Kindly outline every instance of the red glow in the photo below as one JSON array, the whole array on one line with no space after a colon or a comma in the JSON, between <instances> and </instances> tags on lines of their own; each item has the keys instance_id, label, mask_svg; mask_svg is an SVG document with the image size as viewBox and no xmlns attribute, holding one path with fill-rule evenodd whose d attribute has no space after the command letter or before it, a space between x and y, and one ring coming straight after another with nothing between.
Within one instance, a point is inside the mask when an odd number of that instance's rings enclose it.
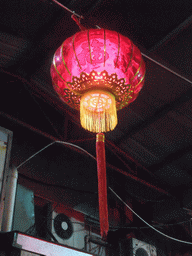
<instances>
[{"instance_id":1,"label":"red glow","mask_svg":"<svg viewBox=\"0 0 192 256\"><path fill-rule=\"evenodd\" d=\"M98 74L106 70L109 76L116 74L118 79L122 79L125 81L125 85L131 85L131 88L126 88L132 90L131 94L128 95L127 103L122 106L122 108L135 100L144 83L145 69L145 65L142 59L141 52L132 42L132 41L117 32L103 29L92 29L84 31L80 31L73 36L65 40L61 46L56 51L51 68L51 74L54 88L62 100L74 108L73 100L70 101L67 97L65 89L72 91L74 90L72 85L74 76L75 77L79 78L83 72L89 75L93 70ZM97 75L93 79L102 80L104 79L105 74ZM81 87L78 91L81 96ZM82 84L78 86L82 87Z\"/></svg>"}]
</instances>

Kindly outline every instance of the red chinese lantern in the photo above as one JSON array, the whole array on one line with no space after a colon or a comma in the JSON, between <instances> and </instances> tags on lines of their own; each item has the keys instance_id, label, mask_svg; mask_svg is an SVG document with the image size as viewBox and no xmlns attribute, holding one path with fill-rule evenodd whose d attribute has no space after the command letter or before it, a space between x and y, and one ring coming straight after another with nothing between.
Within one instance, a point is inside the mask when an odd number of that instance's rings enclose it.
<instances>
[{"instance_id":1,"label":"red chinese lantern","mask_svg":"<svg viewBox=\"0 0 192 256\"><path fill-rule=\"evenodd\" d=\"M105 178L106 181L105 165L104 160L105 156L104 147L104 135L101 133L113 130L117 124L117 111L125 107L135 100L144 83L145 71L145 64L142 58L140 50L126 37L114 31L103 29L92 29L81 31L64 41L60 47L56 50L51 67L51 74L54 88L61 100L73 108L80 110L80 119L82 127L92 132L97 133L97 152L99 193L101 233L104 238L107 234L107 226L108 220L106 216L107 212L106 205L106 184L100 185Z\"/></svg>"}]
</instances>

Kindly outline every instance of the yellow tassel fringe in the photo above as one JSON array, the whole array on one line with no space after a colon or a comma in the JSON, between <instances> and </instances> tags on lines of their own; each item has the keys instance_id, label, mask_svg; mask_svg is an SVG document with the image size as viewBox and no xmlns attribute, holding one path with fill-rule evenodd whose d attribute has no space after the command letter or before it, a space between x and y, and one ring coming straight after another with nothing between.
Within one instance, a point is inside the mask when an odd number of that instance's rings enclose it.
<instances>
[{"instance_id":1,"label":"yellow tassel fringe","mask_svg":"<svg viewBox=\"0 0 192 256\"><path fill-rule=\"evenodd\" d=\"M115 97L110 93L105 91L97 90L93 91L90 91L86 93L81 97L80 106L80 118L82 127L85 129L95 133L105 132L113 130L116 127L117 123L117 114Z\"/></svg>"}]
</instances>

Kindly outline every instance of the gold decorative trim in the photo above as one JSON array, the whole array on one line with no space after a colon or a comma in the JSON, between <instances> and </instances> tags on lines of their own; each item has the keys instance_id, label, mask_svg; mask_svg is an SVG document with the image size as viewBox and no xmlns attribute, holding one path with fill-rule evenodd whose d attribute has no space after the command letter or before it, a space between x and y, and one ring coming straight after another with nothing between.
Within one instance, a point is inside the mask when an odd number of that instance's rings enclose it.
<instances>
[{"instance_id":1,"label":"gold decorative trim","mask_svg":"<svg viewBox=\"0 0 192 256\"><path fill-rule=\"evenodd\" d=\"M55 69L60 78L64 81L67 86L67 83L63 77L61 75L56 66L55 60L55 56L54 55L53 64Z\"/></svg>"},{"instance_id":2,"label":"gold decorative trim","mask_svg":"<svg viewBox=\"0 0 192 256\"><path fill-rule=\"evenodd\" d=\"M125 72L126 73L128 69L129 65L130 66L133 56L133 45L134 47L132 40L131 43L132 47L130 59L126 69Z\"/></svg>"},{"instance_id":3,"label":"gold decorative trim","mask_svg":"<svg viewBox=\"0 0 192 256\"><path fill-rule=\"evenodd\" d=\"M81 70L82 68L80 64L76 54L74 42L76 33L73 37L72 44L73 42L73 50L77 61L80 68Z\"/></svg>"},{"instance_id":4,"label":"gold decorative trim","mask_svg":"<svg viewBox=\"0 0 192 256\"><path fill-rule=\"evenodd\" d=\"M135 87L135 88L144 80L146 72L145 72L143 76L139 82Z\"/></svg>"},{"instance_id":5,"label":"gold decorative trim","mask_svg":"<svg viewBox=\"0 0 192 256\"><path fill-rule=\"evenodd\" d=\"M138 74L141 68L143 60L142 61L142 57L141 60L139 68L138 67L137 71L133 77L132 77L130 81L132 81Z\"/></svg>"},{"instance_id":6,"label":"gold decorative trim","mask_svg":"<svg viewBox=\"0 0 192 256\"><path fill-rule=\"evenodd\" d=\"M105 28L104 31L104 66L105 68L105 63L106 59L105 61L106 57L106 41Z\"/></svg>"},{"instance_id":7,"label":"gold decorative trim","mask_svg":"<svg viewBox=\"0 0 192 256\"><path fill-rule=\"evenodd\" d=\"M72 94L72 92L67 88L61 89L53 80L53 84L59 89L63 90L65 94L66 95L62 95L56 90L55 90L58 95L59 96L64 100L66 104L67 104L71 107L76 108L74 109L79 110L80 106L80 96L78 96L74 94ZM76 100L72 99L75 97ZM79 101L79 103L76 102Z\"/></svg>"},{"instance_id":8,"label":"gold decorative trim","mask_svg":"<svg viewBox=\"0 0 192 256\"><path fill-rule=\"evenodd\" d=\"M72 77L72 82L67 82L66 91L68 96L67 97L63 97L63 101L65 101L69 104L74 108L78 110L80 109L80 107L79 103L82 96L89 91L100 90L111 93L115 98L116 106L117 110L121 109L129 104L129 102L134 95L134 88L131 88L131 84L125 84L125 79L118 79L116 72L110 75L109 75L107 71L105 71L105 70L98 74L97 72L93 70L88 74L82 72L79 77ZM97 79L95 78L99 76L103 78ZM144 78L143 78L142 76L142 82L141 80L142 83ZM57 87L58 89L58 84Z\"/></svg>"},{"instance_id":9,"label":"gold decorative trim","mask_svg":"<svg viewBox=\"0 0 192 256\"><path fill-rule=\"evenodd\" d=\"M113 95L115 96L117 110L121 108L120 105L121 107L122 101L123 102L127 101L126 96L133 92L131 92L131 85L129 84L125 84L125 79L118 79L116 72L108 76L108 72L106 71L105 70L98 74L97 72L93 70L88 74L82 72L79 77L74 77L72 78L72 82L67 82L69 90L79 96L83 95L87 92L91 90L100 90L107 91ZM97 76L103 77L100 79L96 79Z\"/></svg>"},{"instance_id":10,"label":"gold decorative trim","mask_svg":"<svg viewBox=\"0 0 192 256\"><path fill-rule=\"evenodd\" d=\"M69 74L70 76L71 74L68 68L64 59L63 52L63 43L61 49L62 60L64 65L66 69Z\"/></svg>"},{"instance_id":11,"label":"gold decorative trim","mask_svg":"<svg viewBox=\"0 0 192 256\"><path fill-rule=\"evenodd\" d=\"M92 65L92 59L91 52L91 48L89 34L89 28L87 32L88 44L89 47L90 59Z\"/></svg>"},{"instance_id":12,"label":"gold decorative trim","mask_svg":"<svg viewBox=\"0 0 192 256\"><path fill-rule=\"evenodd\" d=\"M118 59L119 59L120 45L120 34L118 32L118 47L117 60L116 59L115 69L117 67Z\"/></svg>"},{"instance_id":13,"label":"gold decorative trim","mask_svg":"<svg viewBox=\"0 0 192 256\"><path fill-rule=\"evenodd\" d=\"M97 134L96 135L96 142L104 142L105 140L105 135L103 133L99 133Z\"/></svg>"}]
</instances>

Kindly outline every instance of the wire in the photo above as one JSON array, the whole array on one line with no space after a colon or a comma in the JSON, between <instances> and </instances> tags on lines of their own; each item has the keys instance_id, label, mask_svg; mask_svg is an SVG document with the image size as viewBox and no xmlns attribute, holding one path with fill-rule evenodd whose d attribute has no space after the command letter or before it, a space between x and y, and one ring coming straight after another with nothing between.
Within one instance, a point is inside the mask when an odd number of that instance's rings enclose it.
<instances>
[{"instance_id":1,"label":"wire","mask_svg":"<svg viewBox=\"0 0 192 256\"><path fill-rule=\"evenodd\" d=\"M46 146L40 150L38 151L23 162L18 166L16 168L18 169L19 168L31 159L44 150L55 143L63 144L66 145L71 146L75 148L79 149L83 152L87 154L92 158L95 160L97 159L87 151L80 147L81 146L74 145L76 144L60 141L55 141L51 143Z\"/></svg>"},{"instance_id":2,"label":"wire","mask_svg":"<svg viewBox=\"0 0 192 256\"><path fill-rule=\"evenodd\" d=\"M171 73L182 79L191 84L192 84L192 81L188 79L174 71L164 65L157 61L151 58L145 54L143 53L141 53L142 55L156 64L160 66Z\"/></svg>"},{"instance_id":3,"label":"wire","mask_svg":"<svg viewBox=\"0 0 192 256\"><path fill-rule=\"evenodd\" d=\"M51 0L61 7L71 13L72 13L71 19L72 18L74 20L81 30L85 30L87 28L85 28L80 24L80 20L78 20L78 21L73 18L73 14L74 15L80 19L84 19L84 18L83 16L76 13L75 12L75 11L70 10L70 9L63 5L59 2L56 0ZM101 27L97 25L95 25L97 29L101 29Z\"/></svg>"},{"instance_id":4,"label":"wire","mask_svg":"<svg viewBox=\"0 0 192 256\"><path fill-rule=\"evenodd\" d=\"M116 196L126 207L130 210L140 219L147 225L154 230L164 236L170 239L187 244L191 244L192 246L192 242L185 241L174 238L167 235L158 230L151 225L139 216L136 212L132 210L132 208L127 205L113 190L111 187L108 187ZM54 141L43 148L34 154L23 162L18 166L17 165L17 169L21 167L24 164L34 157L39 153L46 149L47 148L55 143L58 143L71 146L79 149L90 156L92 158L95 160L96 160L96 158L88 152L82 148L74 144L66 142L58 141Z\"/></svg>"},{"instance_id":5,"label":"wire","mask_svg":"<svg viewBox=\"0 0 192 256\"><path fill-rule=\"evenodd\" d=\"M166 237L175 241L183 243L192 245L192 242L190 242L182 240L177 239L173 237L169 236L158 230L151 225L139 216L130 206L125 203L127 202L124 202L122 198L119 196L117 194L110 186L109 188L114 195L130 210L142 221L151 228L160 234Z\"/></svg>"},{"instance_id":6,"label":"wire","mask_svg":"<svg viewBox=\"0 0 192 256\"><path fill-rule=\"evenodd\" d=\"M51 0L54 2L58 5L66 10L71 13L82 19L85 18L83 16L76 13L74 12L76 11L73 11L68 8L57 1L55 0Z\"/></svg>"},{"instance_id":7,"label":"wire","mask_svg":"<svg viewBox=\"0 0 192 256\"><path fill-rule=\"evenodd\" d=\"M122 174L123 174L128 177L149 187L159 191L160 192L162 192L164 194L169 195L168 192L164 191L164 190L157 187L141 179L136 176L135 176L115 167L112 165L107 163L107 166L112 169ZM58 143L74 147L87 154L93 159L97 162L96 157L95 157L87 151L82 148L81 147L76 145L72 143L60 141L54 141L43 148L34 154L23 162L18 166L16 167L17 169L21 167L21 166L27 162L32 158L47 148L55 143Z\"/></svg>"}]
</instances>

